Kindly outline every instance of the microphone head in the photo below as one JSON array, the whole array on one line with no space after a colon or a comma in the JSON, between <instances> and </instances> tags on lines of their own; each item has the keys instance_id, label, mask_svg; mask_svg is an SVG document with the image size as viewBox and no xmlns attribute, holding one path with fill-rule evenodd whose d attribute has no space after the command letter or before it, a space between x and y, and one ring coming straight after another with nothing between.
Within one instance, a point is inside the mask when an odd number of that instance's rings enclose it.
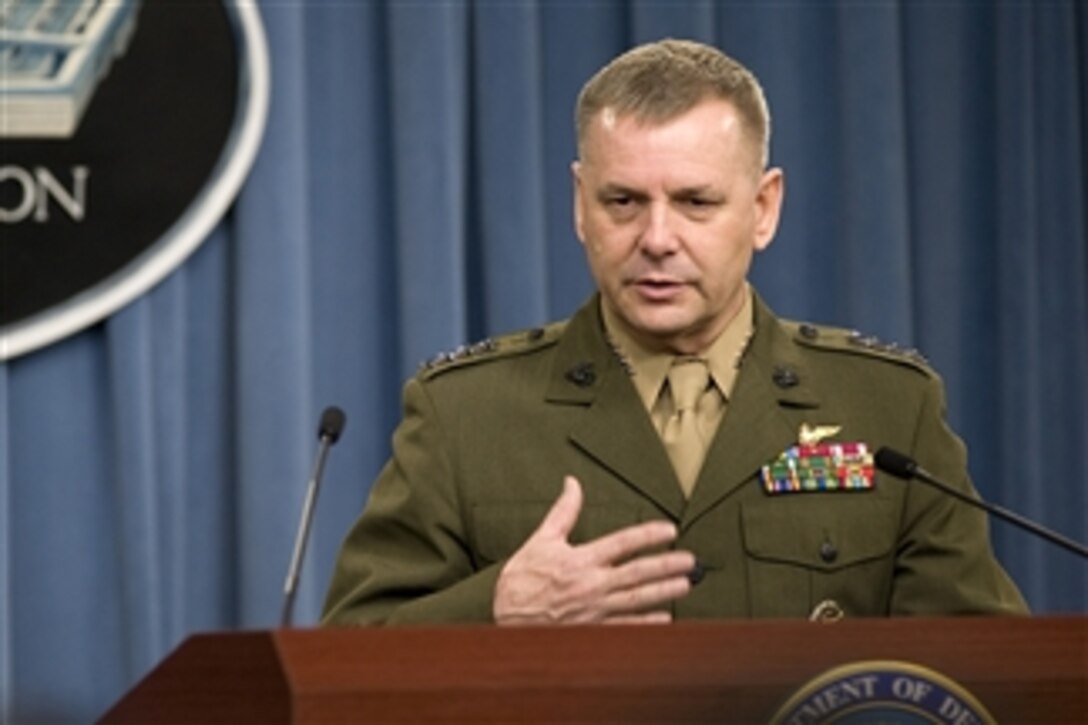
<instances>
[{"instance_id":1,"label":"microphone head","mask_svg":"<svg viewBox=\"0 0 1088 725\"><path fill-rule=\"evenodd\" d=\"M886 447L882 447L875 453L874 463L882 471L901 478L910 479L914 477L918 469L917 463L910 457L893 449Z\"/></svg>"},{"instance_id":2,"label":"microphone head","mask_svg":"<svg viewBox=\"0 0 1088 725\"><path fill-rule=\"evenodd\" d=\"M328 406L323 412L320 421L318 431L318 439L328 439L330 444L335 443L341 435L346 422L346 417L343 411L337 406Z\"/></svg>"}]
</instances>

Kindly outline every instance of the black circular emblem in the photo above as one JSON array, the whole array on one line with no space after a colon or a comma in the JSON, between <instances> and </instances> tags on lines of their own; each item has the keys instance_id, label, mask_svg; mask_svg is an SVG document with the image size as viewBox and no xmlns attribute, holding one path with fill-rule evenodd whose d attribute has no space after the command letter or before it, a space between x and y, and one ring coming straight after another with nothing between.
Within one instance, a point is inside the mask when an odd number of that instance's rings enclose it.
<instances>
[{"instance_id":1,"label":"black circular emblem","mask_svg":"<svg viewBox=\"0 0 1088 725\"><path fill-rule=\"evenodd\" d=\"M0 274L0 360L20 354L91 324L138 296L169 273L201 243L233 199L255 156L267 112L268 64L263 33L255 5L210 0L162 1L117 0L107 3L87 0L59 3L13 0L0 21L4 34L0 54Z\"/></svg>"}]
</instances>

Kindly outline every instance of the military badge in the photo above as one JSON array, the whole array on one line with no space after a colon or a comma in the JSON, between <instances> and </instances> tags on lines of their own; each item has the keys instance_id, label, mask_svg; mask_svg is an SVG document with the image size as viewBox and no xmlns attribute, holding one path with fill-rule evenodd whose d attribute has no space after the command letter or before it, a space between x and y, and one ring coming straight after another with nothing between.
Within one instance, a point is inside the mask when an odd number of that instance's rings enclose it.
<instances>
[{"instance_id":1,"label":"military badge","mask_svg":"<svg viewBox=\"0 0 1088 725\"><path fill-rule=\"evenodd\" d=\"M841 426L809 426L806 422L799 432L799 443L785 450L774 460L762 467L761 478L766 492L770 494L811 491L867 490L874 488L874 469L873 456L864 442L821 442L826 438L835 435L841 430Z\"/></svg>"},{"instance_id":2,"label":"military badge","mask_svg":"<svg viewBox=\"0 0 1088 725\"><path fill-rule=\"evenodd\" d=\"M827 438L837 435L841 430L841 426L835 425L823 425L811 426L807 423L803 423L800 428L798 436L798 440L801 445L812 446Z\"/></svg>"}]
</instances>

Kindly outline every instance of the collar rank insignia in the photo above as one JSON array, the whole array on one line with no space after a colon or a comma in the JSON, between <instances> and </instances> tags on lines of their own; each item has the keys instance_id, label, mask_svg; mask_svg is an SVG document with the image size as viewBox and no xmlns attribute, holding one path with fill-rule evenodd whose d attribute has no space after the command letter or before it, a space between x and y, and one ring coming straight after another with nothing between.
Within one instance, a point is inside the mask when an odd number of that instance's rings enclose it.
<instances>
[{"instance_id":1,"label":"collar rank insignia","mask_svg":"<svg viewBox=\"0 0 1088 725\"><path fill-rule=\"evenodd\" d=\"M821 442L825 438L835 435L841 430L841 426L810 426L803 424L799 434L799 443L785 450L775 459L762 467L761 477L766 493L773 494L793 492L855 490L868 490L874 488L874 470L873 457L866 444L861 442Z\"/></svg>"}]
</instances>

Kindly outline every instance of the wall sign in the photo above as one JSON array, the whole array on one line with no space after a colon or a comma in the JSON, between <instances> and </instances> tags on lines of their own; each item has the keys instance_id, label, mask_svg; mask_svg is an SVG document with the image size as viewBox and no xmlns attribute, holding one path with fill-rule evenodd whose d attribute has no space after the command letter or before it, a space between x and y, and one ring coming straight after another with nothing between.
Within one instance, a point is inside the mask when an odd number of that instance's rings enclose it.
<instances>
[{"instance_id":1,"label":"wall sign","mask_svg":"<svg viewBox=\"0 0 1088 725\"><path fill-rule=\"evenodd\" d=\"M269 89L269 62L263 30L255 3L230 0L110 0L74 0L54 4L33 0L4 0L0 16L0 360L20 355L95 323L143 293L171 272L199 246L232 202L254 161L266 121Z\"/></svg>"}]
</instances>

